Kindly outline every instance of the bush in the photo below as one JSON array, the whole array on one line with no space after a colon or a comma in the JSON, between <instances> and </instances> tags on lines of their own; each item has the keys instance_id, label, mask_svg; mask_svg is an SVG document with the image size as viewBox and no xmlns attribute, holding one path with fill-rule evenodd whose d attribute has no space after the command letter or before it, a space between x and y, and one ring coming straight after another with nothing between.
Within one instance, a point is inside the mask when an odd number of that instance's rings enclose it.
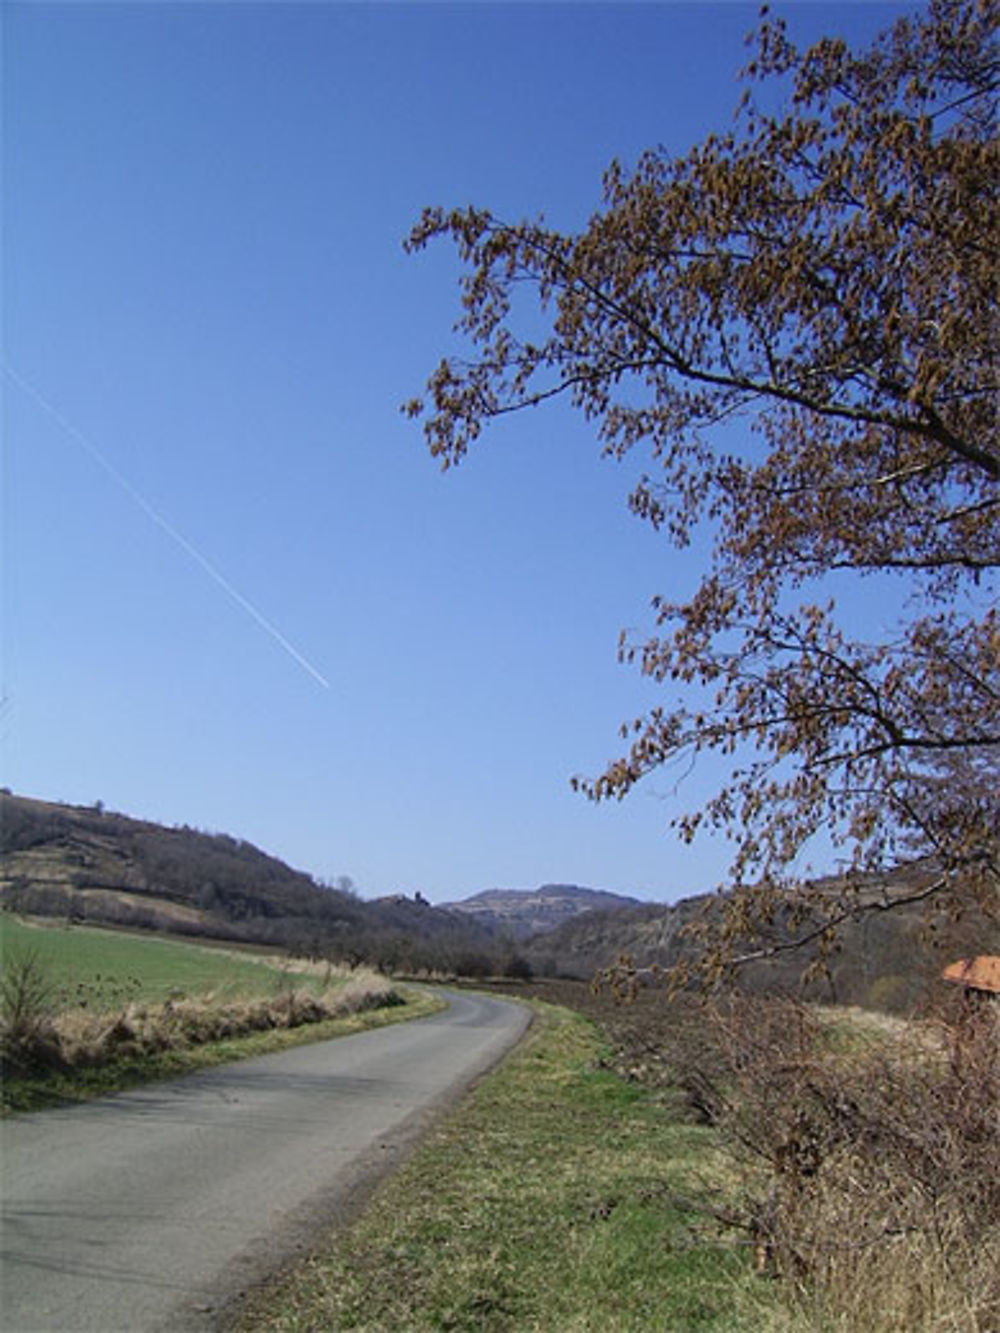
<instances>
[{"instance_id":1,"label":"bush","mask_svg":"<svg viewBox=\"0 0 1000 1333\"><path fill-rule=\"evenodd\" d=\"M37 951L33 949L25 949L4 959L0 980L0 1062L4 1073L27 1071L40 1065L58 1063L58 1047L51 1024L51 1015L56 987L48 975Z\"/></svg>"},{"instance_id":2,"label":"bush","mask_svg":"<svg viewBox=\"0 0 1000 1333\"><path fill-rule=\"evenodd\" d=\"M513 980L531 981L534 974L530 962L520 954L514 953L507 962L504 968L503 974L505 978Z\"/></svg>"},{"instance_id":3,"label":"bush","mask_svg":"<svg viewBox=\"0 0 1000 1333\"><path fill-rule=\"evenodd\" d=\"M719 1127L740 1169L740 1199L724 1216L754 1249L760 1273L786 1280L810 1325L879 1331L947 1328L980 1333L1000 1327L1000 1008L966 1008L950 1023L905 1024L899 1021L843 1017L788 1001L752 1000L743 997L700 1009L681 1006L678 1022L660 1031L655 1051L632 1050L633 1070L680 1089L693 1113Z\"/></svg>"},{"instance_id":4,"label":"bush","mask_svg":"<svg viewBox=\"0 0 1000 1333\"><path fill-rule=\"evenodd\" d=\"M733 1327L849 1333L995 1333L1000 1332L1000 1005L969 1006L957 991L937 998L949 1007L933 1020L912 1023L887 1015L736 995L708 1000L692 992L668 998L654 986L626 987L624 1004L602 987L547 981L527 987L537 998L581 1010L601 1026L611 1046L601 1063L653 1091L673 1122L678 1114L715 1128L730 1165L684 1181L683 1195L666 1188L661 1197L690 1216L689 1240L695 1251L709 1241L750 1251L762 1280L758 1300L743 1287L732 1288Z\"/></svg>"}]
</instances>

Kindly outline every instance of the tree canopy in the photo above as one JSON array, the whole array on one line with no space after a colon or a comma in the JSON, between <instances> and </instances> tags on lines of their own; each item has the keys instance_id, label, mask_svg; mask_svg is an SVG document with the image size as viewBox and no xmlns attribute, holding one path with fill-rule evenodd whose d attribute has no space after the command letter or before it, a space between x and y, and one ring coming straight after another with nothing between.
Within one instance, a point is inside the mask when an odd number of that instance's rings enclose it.
<instances>
[{"instance_id":1,"label":"tree canopy","mask_svg":"<svg viewBox=\"0 0 1000 1333\"><path fill-rule=\"evenodd\" d=\"M709 802L673 821L684 840L722 829L734 842L723 954L732 960L737 936L758 934L780 904L802 904L800 939L819 940L863 903L851 886L902 857L924 857L935 872L917 890L934 909L996 908L1000 883L1000 660L1000 445L997 438L998 0L933 0L926 12L902 19L861 52L832 37L799 51L781 21L761 12L733 130L709 137L680 158L650 149L632 169L614 161L605 173L603 206L577 234L560 233L539 220L507 223L483 208L427 209L406 242L415 252L441 236L454 241L463 266L459 322L471 355L443 360L406 412L421 415L431 451L446 467L458 463L489 421L564 396L592 423L607 454L646 449L650 468L629 498L633 511L682 547L700 530L711 532L712 560L692 597L656 596L649 637L621 639L620 655L663 686L663 704L622 727L626 753L579 787L595 799L622 798L650 771L703 751L725 757L729 775ZM873 641L852 631L840 590L864 577L888 580L896 625ZM819 832L833 839L851 870L839 894L822 899L794 887L793 869ZM535 293L545 335L519 334L524 292ZM782 110L764 113L753 96L762 81L785 91Z\"/></svg>"}]
</instances>

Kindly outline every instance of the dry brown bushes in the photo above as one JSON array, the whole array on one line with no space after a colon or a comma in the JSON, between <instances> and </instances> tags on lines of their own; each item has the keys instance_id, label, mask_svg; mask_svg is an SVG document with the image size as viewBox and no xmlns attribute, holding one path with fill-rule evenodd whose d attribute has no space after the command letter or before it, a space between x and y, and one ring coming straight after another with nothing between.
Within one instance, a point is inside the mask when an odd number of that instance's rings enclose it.
<instances>
[{"instance_id":1,"label":"dry brown bushes","mask_svg":"<svg viewBox=\"0 0 1000 1333\"><path fill-rule=\"evenodd\" d=\"M753 1247L760 1274L784 1281L797 1317L813 1328L890 1331L944 1329L994 1333L1000 1328L1000 1006L962 1005L946 1019L918 1023L871 1021L786 1001L736 997L707 1004L642 996L611 1020L624 1073L680 1096L692 1116L716 1126L731 1150L739 1186L733 1194L703 1198L703 1213Z\"/></svg>"},{"instance_id":2,"label":"dry brown bushes","mask_svg":"<svg viewBox=\"0 0 1000 1333\"><path fill-rule=\"evenodd\" d=\"M30 948L16 957L4 959L0 972L0 1068L4 1071L31 1063L39 1051L47 1047L51 1015L55 1003L56 987L47 973L37 951Z\"/></svg>"}]
</instances>

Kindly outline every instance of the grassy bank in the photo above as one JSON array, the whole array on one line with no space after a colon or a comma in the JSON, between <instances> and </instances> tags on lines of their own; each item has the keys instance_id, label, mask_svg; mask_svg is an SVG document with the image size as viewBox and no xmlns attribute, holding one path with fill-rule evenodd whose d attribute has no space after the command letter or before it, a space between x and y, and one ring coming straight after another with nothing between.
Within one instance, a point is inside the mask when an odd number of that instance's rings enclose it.
<instances>
[{"instance_id":1,"label":"grassy bank","mask_svg":"<svg viewBox=\"0 0 1000 1333\"><path fill-rule=\"evenodd\" d=\"M689 1118L710 1125L730 1164L734 1183L713 1215L751 1246L772 1301L758 1316L758 1327L823 1333L996 1333L1000 1328L1000 1018L995 1008L944 996L936 1016L906 1021L854 1010L819 1008L786 999L719 995L709 1002L679 995L669 1005L657 991L640 991L631 1004L616 1007L580 988L554 983L533 989L556 993L594 1018L611 1045L613 1068Z\"/></svg>"},{"instance_id":2,"label":"grassy bank","mask_svg":"<svg viewBox=\"0 0 1000 1333\"><path fill-rule=\"evenodd\" d=\"M709 1130L681 1122L649 1095L602 1067L606 1053L592 1023L566 1010L536 1003L536 1023L523 1044L440 1126L408 1164L379 1191L373 1205L353 1227L330 1240L323 1250L257 1296L232 1324L243 1333L285 1330L466 1330L470 1333L591 1330L612 1331L761 1329L768 1288L753 1279L745 1249L694 1243L687 1216L668 1202L673 1193L725 1183L726 1169Z\"/></svg>"}]
</instances>

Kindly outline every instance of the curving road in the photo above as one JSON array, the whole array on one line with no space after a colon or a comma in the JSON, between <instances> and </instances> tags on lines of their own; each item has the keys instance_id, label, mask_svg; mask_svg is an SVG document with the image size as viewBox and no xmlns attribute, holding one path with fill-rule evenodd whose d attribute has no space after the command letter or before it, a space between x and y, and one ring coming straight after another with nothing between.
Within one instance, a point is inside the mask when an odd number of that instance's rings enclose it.
<instances>
[{"instance_id":1,"label":"curving road","mask_svg":"<svg viewBox=\"0 0 1000 1333\"><path fill-rule=\"evenodd\" d=\"M527 1028L528 1010L487 996L449 993L450 1008L426 1018L242 1062L75 1107L16 1117L0 1126L2 1217L0 1324L6 1333L56 1333L61 1330L137 1333L212 1328L218 1310L242 1290L307 1246L317 1227L345 1220L360 1206L375 1181L399 1161L437 1111L500 1058Z\"/></svg>"}]
</instances>

